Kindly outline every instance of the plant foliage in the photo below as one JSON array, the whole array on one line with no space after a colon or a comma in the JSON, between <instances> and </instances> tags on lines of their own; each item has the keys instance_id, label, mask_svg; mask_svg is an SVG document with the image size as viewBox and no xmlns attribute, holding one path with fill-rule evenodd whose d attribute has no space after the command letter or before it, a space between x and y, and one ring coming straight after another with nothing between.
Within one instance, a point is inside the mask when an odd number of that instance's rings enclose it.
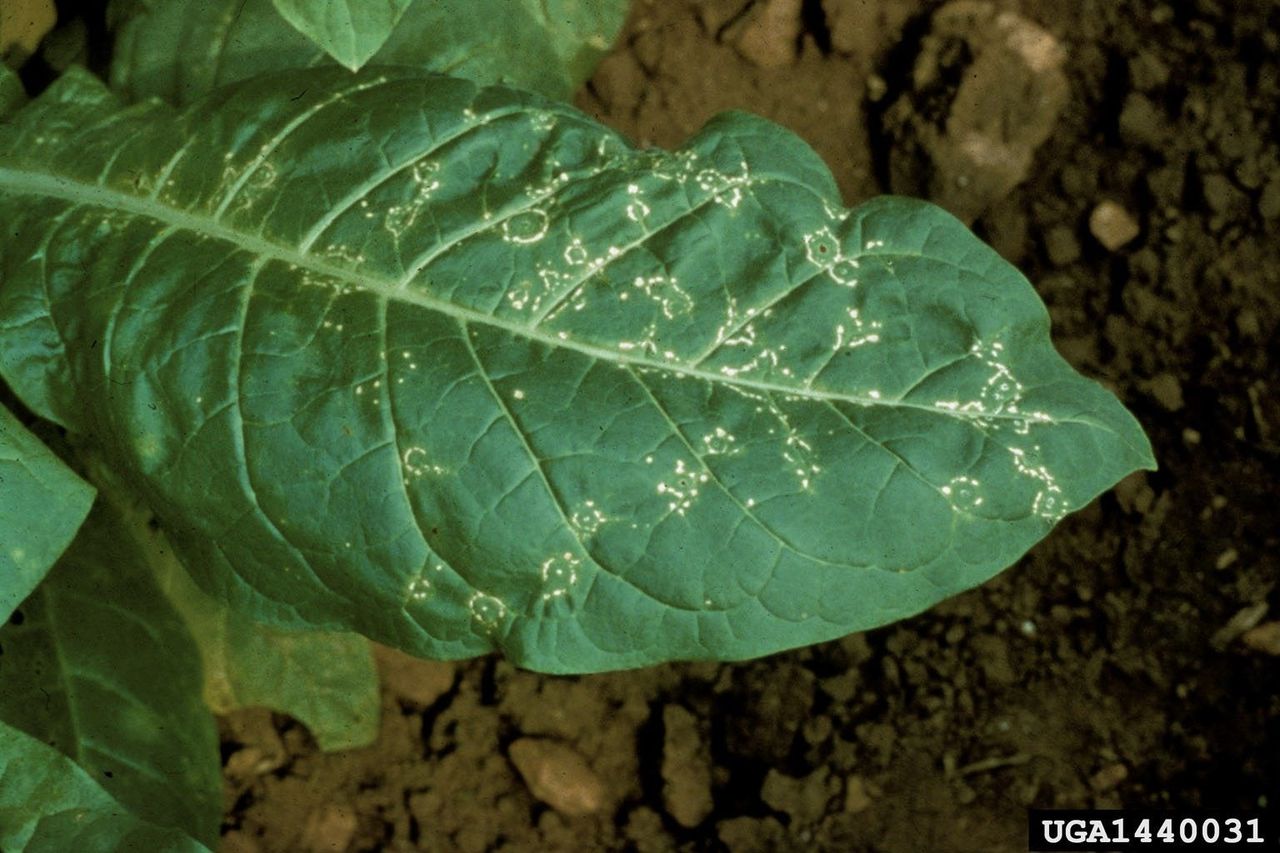
<instances>
[{"instance_id":1,"label":"plant foliage","mask_svg":"<svg viewBox=\"0 0 1280 853\"><path fill-rule=\"evenodd\" d=\"M304 719L323 747L357 746L374 736L378 703L368 637L420 656L453 660L497 649L525 668L586 673L681 659L737 660L817 642L904 618L991 577L1122 476L1155 463L1141 427L1109 392L1074 372L1051 347L1047 313L1028 281L948 214L923 202L887 197L846 209L824 164L787 130L742 113L720 115L676 152L641 150L550 95L576 86L619 28L626 4L552 0L441 1L117 0L113 88L73 69L28 105L15 76L0 67L0 370L10 408L0 408L0 647L0 845L7 849L203 849L216 841L220 796L213 711L261 703Z\"/></svg>"},{"instance_id":2,"label":"plant foliage","mask_svg":"<svg viewBox=\"0 0 1280 853\"><path fill-rule=\"evenodd\" d=\"M100 443L109 460L154 507L198 582L257 620L291 626L346 627L419 655L451 659L500 648L523 666L550 671L593 671L681 658L743 658L839 636L909 615L988 578L1017 558L1061 517L1151 458L1139 427L1108 392L1075 374L1050 346L1047 315L1027 281L947 214L923 203L889 198L846 211L823 164L787 131L743 114L720 117L677 153L638 151L572 109L528 95L400 68L357 75L316 70L233 86L179 114L155 103L123 110L94 81L67 77L0 136L0 209L12 232L1 256L0 326L8 342L3 376L34 411Z\"/></svg>"},{"instance_id":3,"label":"plant foliage","mask_svg":"<svg viewBox=\"0 0 1280 853\"><path fill-rule=\"evenodd\" d=\"M621 29L628 4L623 0L468 0L465 4L443 0L415 0L374 48L372 56L356 61L356 53L338 49L322 34L295 25L283 8L349 9L349 0L317 3L288 0L150 0L141 10L117 6L120 22L111 71L113 88L135 99L154 96L185 104L221 85L284 70L337 64L356 69L367 60L376 65L412 65L484 83L504 83L566 99L585 79ZM329 21L339 33L354 33L340 19ZM396 3L384 2L388 14Z\"/></svg>"}]
</instances>

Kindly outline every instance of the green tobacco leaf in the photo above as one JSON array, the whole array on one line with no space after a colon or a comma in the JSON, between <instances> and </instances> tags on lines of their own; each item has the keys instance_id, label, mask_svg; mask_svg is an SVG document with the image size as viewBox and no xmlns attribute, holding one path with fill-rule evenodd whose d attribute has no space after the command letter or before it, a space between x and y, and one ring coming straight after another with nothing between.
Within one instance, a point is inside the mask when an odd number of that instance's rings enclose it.
<instances>
[{"instance_id":1,"label":"green tobacco leaf","mask_svg":"<svg viewBox=\"0 0 1280 853\"><path fill-rule=\"evenodd\" d=\"M499 82L565 99L588 77L621 28L629 5L623 0L584 3L579 0L470 0L465 5L443 0L416 0L370 63L377 65L413 65L486 84ZM122 10L111 72L113 87L135 100L155 95L175 103L187 103L217 87L265 73L333 64L324 51L285 21L270 0L152 0L149 9Z\"/></svg>"},{"instance_id":2,"label":"green tobacco leaf","mask_svg":"<svg viewBox=\"0 0 1280 853\"><path fill-rule=\"evenodd\" d=\"M303 722L324 751L355 748L371 744L377 738L381 711L378 675L368 639L353 633L278 630L249 620L198 588L176 556L164 535L151 524L152 513L135 499L94 452L84 452L90 476L102 486L102 490L140 550L167 599L174 605L199 649L202 662L204 701L218 715L257 705L284 712Z\"/></svg>"},{"instance_id":3,"label":"green tobacco leaf","mask_svg":"<svg viewBox=\"0 0 1280 853\"><path fill-rule=\"evenodd\" d=\"M225 605L216 610L226 616L219 627L220 641L211 651L222 656L222 668L217 674L220 678L209 695L218 714L258 705L286 713L305 724L321 749L328 751L351 749L369 745L378 738L381 709L378 678L369 641L355 633L274 630L228 614Z\"/></svg>"},{"instance_id":4,"label":"green tobacco leaf","mask_svg":"<svg viewBox=\"0 0 1280 853\"><path fill-rule=\"evenodd\" d=\"M35 588L69 544L87 515L94 499L94 489L78 477L39 439L27 430L7 408L0 406L0 625Z\"/></svg>"},{"instance_id":5,"label":"green tobacco leaf","mask_svg":"<svg viewBox=\"0 0 1280 853\"><path fill-rule=\"evenodd\" d=\"M381 714L378 675L368 640L358 634L308 630L278 630L248 619L197 588L162 533L151 524L152 514L123 486L95 452L83 452L90 471L138 547L169 602L173 603L201 653L205 701L214 713L229 713L239 708L264 707L287 713L307 726L322 749L356 749L376 741Z\"/></svg>"},{"instance_id":6,"label":"green tobacco leaf","mask_svg":"<svg viewBox=\"0 0 1280 853\"><path fill-rule=\"evenodd\" d=\"M184 625L163 596L112 509L100 502L63 558L20 609L21 617L0 628L0 646L4 649L0 719L71 757L114 798L144 821L178 829L211 846L216 841L221 813L221 788L217 735L212 716L200 699L200 661Z\"/></svg>"},{"instance_id":7,"label":"green tobacco leaf","mask_svg":"<svg viewBox=\"0 0 1280 853\"><path fill-rule=\"evenodd\" d=\"M341 64L352 70L360 69L383 46L410 4L410 0L273 0L273 4L282 17Z\"/></svg>"},{"instance_id":8,"label":"green tobacco leaf","mask_svg":"<svg viewBox=\"0 0 1280 853\"><path fill-rule=\"evenodd\" d=\"M305 724L323 751L363 747L376 741L380 720L379 680L368 639L353 633L278 630L254 623L198 589L156 532L148 548L163 589L182 615L195 639L203 661L205 701L215 713L226 714L241 708L260 706L289 714Z\"/></svg>"},{"instance_id":9,"label":"green tobacco leaf","mask_svg":"<svg viewBox=\"0 0 1280 853\"><path fill-rule=\"evenodd\" d=\"M523 12L536 22L546 34L545 38L569 72L572 82L571 89L590 78L600 58L611 48L627 17L629 0L524 0L517 4ZM464 20L469 32L477 28L484 32L484 24L469 16ZM503 8L509 8L511 4L506 3ZM480 40L469 37L472 42Z\"/></svg>"},{"instance_id":10,"label":"green tobacco leaf","mask_svg":"<svg viewBox=\"0 0 1280 853\"><path fill-rule=\"evenodd\" d=\"M161 853L207 853L208 849L177 830L152 824L134 815L101 787L84 769L57 750L0 721L0 849L14 853L41 853L140 851Z\"/></svg>"},{"instance_id":11,"label":"green tobacco leaf","mask_svg":"<svg viewBox=\"0 0 1280 853\"><path fill-rule=\"evenodd\" d=\"M637 151L575 110L531 96L397 68L359 76L319 71L248 83L172 116L156 103L116 113L81 92L26 111L0 140L0 214L12 235L0 254L0 333L10 354L0 368L31 407L97 440L153 506L200 585L256 619L349 628L424 657L455 658L499 648L525 667L555 671L602 670L677 658L742 658L815 642L905 617L987 579L1018 558L1060 519L1153 458L1141 428L1110 393L1073 372L1050 345L1047 313L1027 281L947 213L924 203L886 197L847 211L818 157L784 129L741 113L718 117L678 152Z\"/></svg>"}]
</instances>

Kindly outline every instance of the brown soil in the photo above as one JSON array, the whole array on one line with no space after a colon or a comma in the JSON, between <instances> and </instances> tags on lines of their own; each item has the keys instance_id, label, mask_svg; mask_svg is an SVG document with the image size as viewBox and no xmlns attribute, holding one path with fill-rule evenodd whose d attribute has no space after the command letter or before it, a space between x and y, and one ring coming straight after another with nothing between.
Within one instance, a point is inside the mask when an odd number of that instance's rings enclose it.
<instances>
[{"instance_id":1,"label":"brown soil","mask_svg":"<svg viewBox=\"0 0 1280 853\"><path fill-rule=\"evenodd\" d=\"M1280 270L1274 241L1280 210L1280 153L1273 109L1280 100L1280 3L1219 0L1032 0L997 2L1056 38L1066 89L1058 104L1048 68L991 39L999 26L988 10L967 10L982 26L950 30L931 16L941 4L919 0L637 0L628 29L578 103L640 143L676 146L717 110L744 108L789 126L825 156L850 204L893 188L974 207L975 229L1028 274L1051 309L1057 344L1076 368L1109 384L1149 428L1162 470L1134 477L1061 525L1025 559L993 582L909 621L825 645L739 665L674 665L612 675L559 679L522 672L497 659L424 667L427 695L385 690L383 735L370 749L323 755L297 722L260 715L225 721L228 790L225 850L656 850L1023 851L1026 807L1173 805L1255 808L1277 794L1280 729L1280 660L1266 605L1276 606L1280 405L1276 403ZM969 128L1027 158L1023 183L954 161L957 128ZM937 180L957 171L982 199ZM985 110L1007 119L984 127ZM271 760L245 761L247 747Z\"/></svg>"}]
</instances>

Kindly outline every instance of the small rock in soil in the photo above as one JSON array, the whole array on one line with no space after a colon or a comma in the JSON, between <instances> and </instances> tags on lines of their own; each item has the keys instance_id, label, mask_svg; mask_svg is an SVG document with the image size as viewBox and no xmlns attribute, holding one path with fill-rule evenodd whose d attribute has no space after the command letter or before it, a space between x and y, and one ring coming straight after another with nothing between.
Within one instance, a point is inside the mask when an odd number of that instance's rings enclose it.
<instances>
[{"instance_id":1,"label":"small rock in soil","mask_svg":"<svg viewBox=\"0 0 1280 853\"><path fill-rule=\"evenodd\" d=\"M1125 208L1113 201L1108 200L1096 205L1089 218L1090 231L1098 242L1109 251L1116 251L1136 238L1140 232L1139 224Z\"/></svg>"},{"instance_id":2,"label":"small rock in soil","mask_svg":"<svg viewBox=\"0 0 1280 853\"><path fill-rule=\"evenodd\" d=\"M255 777L271 772L282 765L285 758L282 745L279 753L268 755L262 748L254 746L239 749L228 758L224 767L224 772L229 779L239 782L251 781Z\"/></svg>"},{"instance_id":3,"label":"small rock in soil","mask_svg":"<svg viewBox=\"0 0 1280 853\"><path fill-rule=\"evenodd\" d=\"M430 706L453 686L457 667L453 662L435 661L418 659L392 648L374 644L374 652L380 676L385 687L396 695L422 706Z\"/></svg>"},{"instance_id":4,"label":"small rock in soil","mask_svg":"<svg viewBox=\"0 0 1280 853\"><path fill-rule=\"evenodd\" d=\"M1162 407L1171 412L1175 412L1182 409L1185 405L1181 385L1177 377L1168 372L1163 372L1143 383L1143 387Z\"/></svg>"},{"instance_id":5,"label":"small rock in soil","mask_svg":"<svg viewBox=\"0 0 1280 853\"><path fill-rule=\"evenodd\" d=\"M663 797L666 810L680 825L691 828L697 826L709 815L713 808L711 763L708 751L699 734L697 720L688 710L677 705L667 705L663 710L664 736L664 747L661 771L664 782Z\"/></svg>"},{"instance_id":6,"label":"small rock in soil","mask_svg":"<svg viewBox=\"0 0 1280 853\"><path fill-rule=\"evenodd\" d=\"M1030 20L984 0L952 0L933 15L929 34L923 39L905 92L885 113L883 125L888 135L890 184L893 193L925 195L970 224L1028 176L1036 149L1049 138L1068 100L1069 88L1063 69L1067 51L1049 32Z\"/></svg>"},{"instance_id":7,"label":"small rock in soil","mask_svg":"<svg viewBox=\"0 0 1280 853\"><path fill-rule=\"evenodd\" d=\"M736 23L731 26L727 34L727 39L745 59L762 68L780 68L792 64L796 59L796 51L802 27L802 0L760 0Z\"/></svg>"},{"instance_id":8,"label":"small rock in soil","mask_svg":"<svg viewBox=\"0 0 1280 853\"><path fill-rule=\"evenodd\" d=\"M522 738L511 744L509 755L533 796L563 814L571 817L587 815L598 811L604 803L604 787L602 781L579 754L568 746L551 740L536 738Z\"/></svg>"},{"instance_id":9,"label":"small rock in soil","mask_svg":"<svg viewBox=\"0 0 1280 853\"><path fill-rule=\"evenodd\" d=\"M1254 650L1275 656L1280 655L1280 621L1271 621L1259 625L1244 632L1241 636L1241 640L1244 645Z\"/></svg>"},{"instance_id":10,"label":"small rock in soil","mask_svg":"<svg viewBox=\"0 0 1280 853\"><path fill-rule=\"evenodd\" d=\"M1128 777L1128 769L1123 763L1117 762L1103 767L1090 778L1090 783L1094 790L1101 792L1113 789Z\"/></svg>"},{"instance_id":11,"label":"small rock in soil","mask_svg":"<svg viewBox=\"0 0 1280 853\"><path fill-rule=\"evenodd\" d=\"M1064 224L1052 228L1045 234L1044 241L1045 249L1050 261L1056 266L1065 266L1079 259L1082 250L1073 230Z\"/></svg>"},{"instance_id":12,"label":"small rock in soil","mask_svg":"<svg viewBox=\"0 0 1280 853\"><path fill-rule=\"evenodd\" d=\"M300 848L311 853L339 853L348 849L358 826L358 819L353 809L346 805L331 803L309 816L300 841Z\"/></svg>"}]
</instances>

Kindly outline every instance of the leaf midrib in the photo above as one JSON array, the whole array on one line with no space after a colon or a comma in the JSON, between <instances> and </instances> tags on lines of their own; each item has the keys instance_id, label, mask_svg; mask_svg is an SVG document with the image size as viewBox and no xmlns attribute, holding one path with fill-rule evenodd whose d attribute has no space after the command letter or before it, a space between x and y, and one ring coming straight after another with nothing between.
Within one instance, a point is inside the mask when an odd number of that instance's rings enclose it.
<instances>
[{"instance_id":1,"label":"leaf midrib","mask_svg":"<svg viewBox=\"0 0 1280 853\"><path fill-rule=\"evenodd\" d=\"M76 205L92 205L153 219L163 225L220 240L257 256L290 264L396 301L434 311L464 323L486 325L553 348L569 350L596 359L630 367L660 371L698 379L718 385L823 402L841 401L865 407L908 408L967 423L994 420L1018 421L1027 419L1023 414L1002 412L973 414L896 399L877 398L779 384L722 374L675 362L656 361L624 354L598 345L567 338L434 297L417 290L396 287L395 283L372 275L329 264L319 258L224 225L211 218L98 185L74 181L47 174L0 168L0 189L60 199ZM1093 426L1086 420L1053 418L1049 423L1077 422Z\"/></svg>"}]
</instances>

